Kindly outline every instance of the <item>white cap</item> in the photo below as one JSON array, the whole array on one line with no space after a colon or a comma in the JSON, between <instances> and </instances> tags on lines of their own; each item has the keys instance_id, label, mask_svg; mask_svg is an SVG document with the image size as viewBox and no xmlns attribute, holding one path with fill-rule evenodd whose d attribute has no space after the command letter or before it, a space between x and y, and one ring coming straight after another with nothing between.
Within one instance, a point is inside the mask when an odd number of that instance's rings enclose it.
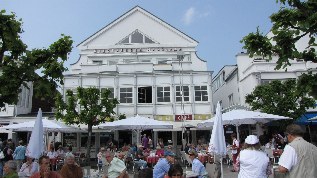
<instances>
[{"instance_id":1,"label":"white cap","mask_svg":"<svg viewBox=\"0 0 317 178\"><path fill-rule=\"evenodd\" d=\"M245 143L250 144L255 144L259 142L259 138L258 140L257 136L253 135L251 135L247 136L247 138L245 139Z\"/></svg>"}]
</instances>

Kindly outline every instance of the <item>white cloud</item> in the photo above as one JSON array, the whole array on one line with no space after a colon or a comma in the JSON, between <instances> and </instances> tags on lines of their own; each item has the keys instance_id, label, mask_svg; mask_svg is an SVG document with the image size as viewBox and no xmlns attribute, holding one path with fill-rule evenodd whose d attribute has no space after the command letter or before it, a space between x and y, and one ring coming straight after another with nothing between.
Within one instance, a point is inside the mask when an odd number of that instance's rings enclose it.
<instances>
[{"instance_id":1,"label":"white cloud","mask_svg":"<svg viewBox=\"0 0 317 178\"><path fill-rule=\"evenodd\" d=\"M185 13L183 17L183 22L187 25L191 24L195 15L195 9L194 7L190 7Z\"/></svg>"}]
</instances>

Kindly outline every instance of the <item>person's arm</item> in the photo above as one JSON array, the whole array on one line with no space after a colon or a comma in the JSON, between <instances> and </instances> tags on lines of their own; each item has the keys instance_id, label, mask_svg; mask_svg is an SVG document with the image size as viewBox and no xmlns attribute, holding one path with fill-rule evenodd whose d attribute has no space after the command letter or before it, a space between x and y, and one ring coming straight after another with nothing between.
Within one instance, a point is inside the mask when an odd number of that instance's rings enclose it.
<instances>
[{"instance_id":1,"label":"person's arm","mask_svg":"<svg viewBox=\"0 0 317 178\"><path fill-rule=\"evenodd\" d=\"M279 165L278 168L279 172L284 173L288 172L288 169L284 167Z\"/></svg>"},{"instance_id":2,"label":"person's arm","mask_svg":"<svg viewBox=\"0 0 317 178\"><path fill-rule=\"evenodd\" d=\"M126 173L126 169L124 169L117 178L124 178L124 177Z\"/></svg>"}]
</instances>

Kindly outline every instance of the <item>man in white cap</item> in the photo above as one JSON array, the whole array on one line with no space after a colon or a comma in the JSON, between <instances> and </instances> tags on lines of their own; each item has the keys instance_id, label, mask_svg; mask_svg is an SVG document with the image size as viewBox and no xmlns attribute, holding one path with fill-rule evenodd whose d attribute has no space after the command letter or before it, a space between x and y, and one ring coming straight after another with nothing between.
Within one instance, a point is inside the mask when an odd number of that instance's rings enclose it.
<instances>
[{"instance_id":1,"label":"man in white cap","mask_svg":"<svg viewBox=\"0 0 317 178\"><path fill-rule=\"evenodd\" d=\"M279 166L278 168L280 172L285 173L287 177L292 178L317 177L317 166L316 168L317 160L317 147L310 143L306 141L302 138L304 131L300 126L295 124L292 124L286 127L286 136L289 144L285 146L284 150L279 160Z\"/></svg>"},{"instance_id":2,"label":"man in white cap","mask_svg":"<svg viewBox=\"0 0 317 178\"><path fill-rule=\"evenodd\" d=\"M269 174L271 174L268 156L262 151L260 149L259 139L254 135L250 135L245 139L245 143L244 148L240 153L239 157L237 159L240 171L239 172L238 178L264 178L268 177Z\"/></svg>"}]
</instances>

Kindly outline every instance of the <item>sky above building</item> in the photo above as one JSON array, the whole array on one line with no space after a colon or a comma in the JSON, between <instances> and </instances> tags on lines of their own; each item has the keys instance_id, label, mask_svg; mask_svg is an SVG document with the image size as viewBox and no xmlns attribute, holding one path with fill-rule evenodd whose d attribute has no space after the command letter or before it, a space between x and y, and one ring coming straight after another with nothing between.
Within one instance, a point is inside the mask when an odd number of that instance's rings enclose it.
<instances>
[{"instance_id":1,"label":"sky above building","mask_svg":"<svg viewBox=\"0 0 317 178\"><path fill-rule=\"evenodd\" d=\"M213 76L225 65L236 65L236 59L235 55L243 51L240 40L250 32L255 32L257 27L266 34L272 26L269 17L271 14L278 11L280 6L275 0L2 0L0 9L4 9L8 12L15 12L18 18L22 18L24 33L21 35L24 42L28 45L29 49L46 47L58 39L63 34L71 36L74 41L73 49L65 66L69 68L71 64L76 62L79 57L79 51L76 47L78 44L134 7L138 5L176 28L199 42L197 49L197 56L203 60L207 61L208 69L214 72Z\"/></svg>"}]
</instances>

